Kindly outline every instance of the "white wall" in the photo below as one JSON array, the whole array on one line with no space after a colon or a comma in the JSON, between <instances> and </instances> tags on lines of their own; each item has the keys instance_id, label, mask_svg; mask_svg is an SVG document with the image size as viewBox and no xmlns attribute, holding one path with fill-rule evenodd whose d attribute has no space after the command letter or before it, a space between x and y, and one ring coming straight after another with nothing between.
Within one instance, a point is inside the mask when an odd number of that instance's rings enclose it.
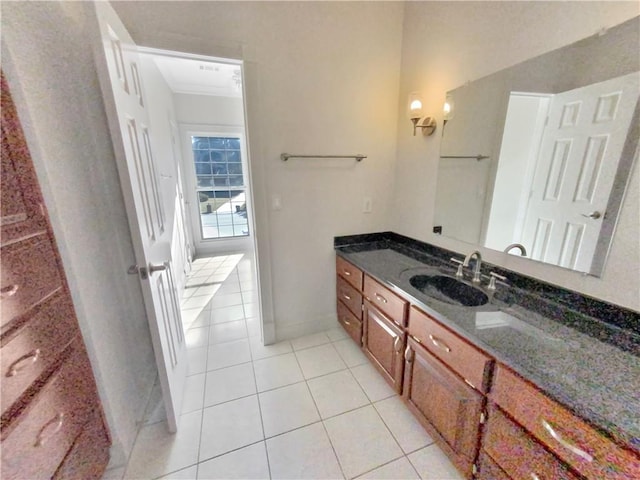
<instances>
[{"instance_id":1,"label":"white wall","mask_svg":"<svg viewBox=\"0 0 640 480\"><path fill-rule=\"evenodd\" d=\"M179 122L185 124L200 124L234 126L244 126L244 110L242 98L187 94L177 93L173 95L176 111L176 115Z\"/></svg>"},{"instance_id":2,"label":"white wall","mask_svg":"<svg viewBox=\"0 0 640 480\"><path fill-rule=\"evenodd\" d=\"M409 92L420 91L426 100L425 111L435 115L441 120L446 91L529 58L573 42L638 15L638 2L407 2L405 6L399 110L402 116ZM631 187L623 207L609 259L602 278L595 278L483 249L483 256L493 263L640 311L640 247L638 243L638 232L640 227L639 196L640 182L637 163L630 180ZM397 232L467 254L473 248L468 244L431 234L440 137L414 138L408 121L400 121L398 127L396 186L393 204L392 228Z\"/></svg>"},{"instance_id":3,"label":"white wall","mask_svg":"<svg viewBox=\"0 0 640 480\"><path fill-rule=\"evenodd\" d=\"M92 53L83 30L85 18L80 3L27 2L3 3L2 7L2 66L15 99L47 205L82 332L96 377L99 391L113 440L112 461L115 466L126 461L155 378L156 370L138 277L126 275L127 266L135 262L130 234Z\"/></svg>"},{"instance_id":4,"label":"white wall","mask_svg":"<svg viewBox=\"0 0 640 480\"><path fill-rule=\"evenodd\" d=\"M335 275L333 241L335 235L381 230L386 228L393 184L401 35L403 4L395 2L116 2L114 7L139 45L208 55L241 57L249 62L246 70L249 141L258 222L257 241L261 269L269 259L272 294L262 292L272 299L278 337L283 338L321 329L335 320ZM358 164L347 160L294 160L284 163L278 158L281 152L317 154L364 153L370 157ZM362 206L364 196L372 197L373 213L363 215ZM274 212L269 207L273 195L281 197L282 209Z\"/></svg>"}]
</instances>

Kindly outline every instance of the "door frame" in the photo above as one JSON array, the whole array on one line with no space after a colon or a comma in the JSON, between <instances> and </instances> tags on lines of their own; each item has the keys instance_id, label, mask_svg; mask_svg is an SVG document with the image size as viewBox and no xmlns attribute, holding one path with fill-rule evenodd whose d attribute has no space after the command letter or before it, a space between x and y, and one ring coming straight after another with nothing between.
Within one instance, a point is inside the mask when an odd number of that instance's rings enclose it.
<instances>
[{"instance_id":1,"label":"door frame","mask_svg":"<svg viewBox=\"0 0 640 480\"><path fill-rule=\"evenodd\" d=\"M255 266L258 280L258 289L260 312L261 340L265 346L276 342L276 335L274 315L271 258L269 208L267 182L267 171L263 146L260 135L260 114L261 102L260 72L261 66L255 59L255 50L247 45L221 45L209 44L205 47L199 47L169 34L164 35L160 34L156 40L162 44L157 46L152 44L138 45L138 51L142 53L170 56L181 58L223 63L237 63L241 70L244 117L244 133L246 149L247 175L247 182L252 193L251 197L253 216L249 220L250 231L253 231L253 246ZM253 161L254 154L259 154L263 161ZM200 53L188 53L197 49Z\"/></svg>"}]
</instances>

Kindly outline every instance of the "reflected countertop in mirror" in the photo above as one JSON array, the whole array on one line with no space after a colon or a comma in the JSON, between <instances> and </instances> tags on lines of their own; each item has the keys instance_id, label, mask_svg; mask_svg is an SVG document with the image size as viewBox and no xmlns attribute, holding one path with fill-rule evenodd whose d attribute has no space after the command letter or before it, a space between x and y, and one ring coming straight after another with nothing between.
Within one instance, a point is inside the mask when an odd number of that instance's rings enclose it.
<instances>
[{"instance_id":1,"label":"reflected countertop in mirror","mask_svg":"<svg viewBox=\"0 0 640 480\"><path fill-rule=\"evenodd\" d=\"M640 16L607 31L508 68L448 92L447 100L453 106L443 125L437 187L434 226L442 235L499 251L517 245L510 253L597 276L602 273L627 188L639 189L637 185L629 185L629 175L636 159L640 124L640 57L637 52L640 29Z\"/></svg>"}]
</instances>

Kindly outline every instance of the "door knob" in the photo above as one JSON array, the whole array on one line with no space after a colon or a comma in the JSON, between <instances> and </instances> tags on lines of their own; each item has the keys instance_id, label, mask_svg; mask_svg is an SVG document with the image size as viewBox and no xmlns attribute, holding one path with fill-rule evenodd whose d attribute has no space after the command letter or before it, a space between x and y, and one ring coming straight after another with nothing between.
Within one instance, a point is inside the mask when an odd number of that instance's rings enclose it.
<instances>
[{"instance_id":1,"label":"door knob","mask_svg":"<svg viewBox=\"0 0 640 480\"><path fill-rule=\"evenodd\" d=\"M167 270L168 266L168 262L163 262L165 263L157 265L149 264L149 274L153 274L154 272L163 271Z\"/></svg>"},{"instance_id":2,"label":"door knob","mask_svg":"<svg viewBox=\"0 0 640 480\"><path fill-rule=\"evenodd\" d=\"M581 214L582 216L587 218L598 219L602 216L600 212L599 211L595 211L588 214Z\"/></svg>"},{"instance_id":3,"label":"door knob","mask_svg":"<svg viewBox=\"0 0 640 480\"><path fill-rule=\"evenodd\" d=\"M148 277L148 272L146 267L141 267L137 264L133 265L131 265L127 270L127 274L132 275L139 275L142 280L146 280Z\"/></svg>"}]
</instances>

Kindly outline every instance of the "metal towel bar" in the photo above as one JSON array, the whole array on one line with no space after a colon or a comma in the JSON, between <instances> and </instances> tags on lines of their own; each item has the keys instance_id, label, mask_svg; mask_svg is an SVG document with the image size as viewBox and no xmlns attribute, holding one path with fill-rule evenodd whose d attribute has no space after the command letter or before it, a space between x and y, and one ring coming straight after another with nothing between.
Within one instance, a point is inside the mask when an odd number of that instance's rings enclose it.
<instances>
[{"instance_id":1,"label":"metal towel bar","mask_svg":"<svg viewBox=\"0 0 640 480\"><path fill-rule=\"evenodd\" d=\"M348 155L301 155L285 153L281 153L280 157L282 161L286 161L290 158L353 158L359 162L363 159L368 157L365 155L360 154Z\"/></svg>"},{"instance_id":2,"label":"metal towel bar","mask_svg":"<svg viewBox=\"0 0 640 480\"><path fill-rule=\"evenodd\" d=\"M447 159L475 159L478 161L480 161L491 157L479 154L478 155L470 156L440 156L440 158Z\"/></svg>"}]
</instances>

